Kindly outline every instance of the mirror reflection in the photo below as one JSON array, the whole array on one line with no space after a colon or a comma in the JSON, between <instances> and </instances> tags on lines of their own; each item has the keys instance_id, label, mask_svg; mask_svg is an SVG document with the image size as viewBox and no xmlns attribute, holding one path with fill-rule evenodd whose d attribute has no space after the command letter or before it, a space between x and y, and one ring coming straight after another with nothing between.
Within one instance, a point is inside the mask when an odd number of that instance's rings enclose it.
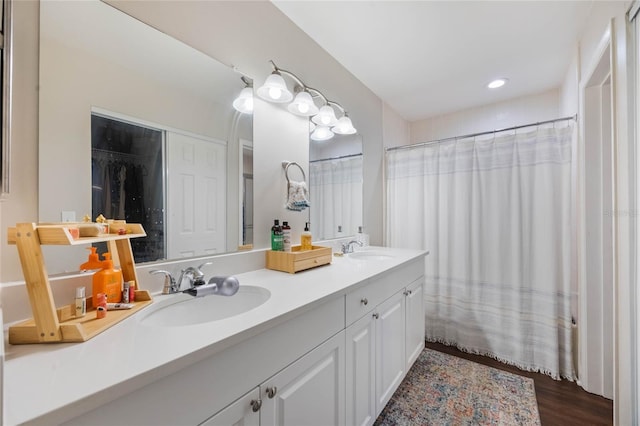
<instances>
[{"instance_id":1,"label":"mirror reflection","mask_svg":"<svg viewBox=\"0 0 640 426\"><path fill-rule=\"evenodd\" d=\"M344 236L355 235L359 227L363 225L363 173L362 137L358 134L351 135L336 135L327 141L318 141L310 140L309 190L310 202L310 219L315 239L326 239L339 238Z\"/></svg>"},{"instance_id":2,"label":"mirror reflection","mask_svg":"<svg viewBox=\"0 0 640 426\"><path fill-rule=\"evenodd\" d=\"M143 223L149 236L133 243L152 250L133 248L138 262L213 254L234 251L252 242L251 157L243 153L253 140L251 115L237 113L231 103L244 86L239 75L229 67L97 0L79 2L41 2L40 7L40 110L39 221L59 222L62 218L80 220L86 214ZM76 270L85 256L84 248L78 248L78 257L49 246L47 255L50 274Z\"/></svg>"}]
</instances>

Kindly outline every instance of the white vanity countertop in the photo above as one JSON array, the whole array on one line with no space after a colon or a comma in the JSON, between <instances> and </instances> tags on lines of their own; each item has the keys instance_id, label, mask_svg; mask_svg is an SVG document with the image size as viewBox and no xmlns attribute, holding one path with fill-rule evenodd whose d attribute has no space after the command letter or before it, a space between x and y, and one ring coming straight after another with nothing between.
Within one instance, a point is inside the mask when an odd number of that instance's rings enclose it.
<instances>
[{"instance_id":1,"label":"white vanity countertop","mask_svg":"<svg viewBox=\"0 0 640 426\"><path fill-rule=\"evenodd\" d=\"M388 260L360 261L343 257L334 257L331 265L293 274L264 269L236 275L241 285L250 285L267 288L272 294L267 302L245 313L218 321L182 327L152 327L141 324L138 318L155 304L173 296L157 295L153 304L84 343L62 344L5 345L4 384L4 421L8 426L38 419L41 423L47 423L46 413L57 413L52 419L71 418L161 378L197 361L204 359L239 342L262 332L326 301L345 294L357 284L427 254L425 251L371 247L377 251L385 251L392 255Z\"/></svg>"}]
</instances>

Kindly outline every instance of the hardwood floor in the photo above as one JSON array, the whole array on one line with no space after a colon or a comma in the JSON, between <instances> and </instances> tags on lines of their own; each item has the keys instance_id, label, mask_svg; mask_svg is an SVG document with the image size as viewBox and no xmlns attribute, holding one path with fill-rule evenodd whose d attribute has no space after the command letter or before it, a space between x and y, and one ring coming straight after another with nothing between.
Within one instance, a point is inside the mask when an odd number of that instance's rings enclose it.
<instances>
[{"instance_id":1,"label":"hardwood floor","mask_svg":"<svg viewBox=\"0 0 640 426\"><path fill-rule=\"evenodd\" d=\"M427 342L426 346L432 349L516 374L534 379L536 394L541 422L543 426L598 425L613 425L613 402L605 398L588 393L573 382L563 380L557 381L543 374L527 372L500 362L488 357L469 354L461 351L454 347Z\"/></svg>"}]
</instances>

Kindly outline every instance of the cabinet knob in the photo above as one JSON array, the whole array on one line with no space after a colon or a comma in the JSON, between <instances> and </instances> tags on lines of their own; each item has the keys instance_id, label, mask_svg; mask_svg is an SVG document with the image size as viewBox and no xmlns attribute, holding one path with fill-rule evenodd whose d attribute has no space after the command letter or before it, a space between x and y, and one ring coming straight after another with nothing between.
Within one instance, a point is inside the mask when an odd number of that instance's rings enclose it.
<instances>
[{"instance_id":1,"label":"cabinet knob","mask_svg":"<svg viewBox=\"0 0 640 426\"><path fill-rule=\"evenodd\" d=\"M258 399L259 400L251 400L250 404L253 412L258 412L260 409L262 404L262 400Z\"/></svg>"},{"instance_id":2,"label":"cabinet knob","mask_svg":"<svg viewBox=\"0 0 640 426\"><path fill-rule=\"evenodd\" d=\"M272 398L276 395L277 391L277 387L273 386L274 387L267 387L265 391L266 391L267 396L271 399Z\"/></svg>"},{"instance_id":3,"label":"cabinet knob","mask_svg":"<svg viewBox=\"0 0 640 426\"><path fill-rule=\"evenodd\" d=\"M372 315L374 319L378 319L379 317L379 313L375 313Z\"/></svg>"},{"instance_id":4,"label":"cabinet knob","mask_svg":"<svg viewBox=\"0 0 640 426\"><path fill-rule=\"evenodd\" d=\"M407 290L406 290L402 293L406 296L410 295L409 294L409 291Z\"/></svg>"},{"instance_id":5,"label":"cabinet knob","mask_svg":"<svg viewBox=\"0 0 640 426\"><path fill-rule=\"evenodd\" d=\"M368 299L366 298L362 298L361 301L362 304L366 306L367 304L368 306Z\"/></svg>"}]
</instances>

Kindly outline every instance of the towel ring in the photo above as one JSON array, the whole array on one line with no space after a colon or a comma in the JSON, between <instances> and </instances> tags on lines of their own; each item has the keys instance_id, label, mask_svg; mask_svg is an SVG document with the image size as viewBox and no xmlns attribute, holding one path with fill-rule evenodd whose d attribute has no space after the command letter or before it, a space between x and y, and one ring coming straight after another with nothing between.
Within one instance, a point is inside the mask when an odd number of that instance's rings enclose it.
<instances>
[{"instance_id":1,"label":"towel ring","mask_svg":"<svg viewBox=\"0 0 640 426\"><path fill-rule=\"evenodd\" d=\"M284 161L282 164L283 169L284 167L285 172L285 176L287 180L287 184L291 182L289 177L288 174L289 167L293 165L298 167L298 168L301 172L303 177L303 181L306 182L306 175L302 167L296 162L292 162Z\"/></svg>"}]
</instances>

